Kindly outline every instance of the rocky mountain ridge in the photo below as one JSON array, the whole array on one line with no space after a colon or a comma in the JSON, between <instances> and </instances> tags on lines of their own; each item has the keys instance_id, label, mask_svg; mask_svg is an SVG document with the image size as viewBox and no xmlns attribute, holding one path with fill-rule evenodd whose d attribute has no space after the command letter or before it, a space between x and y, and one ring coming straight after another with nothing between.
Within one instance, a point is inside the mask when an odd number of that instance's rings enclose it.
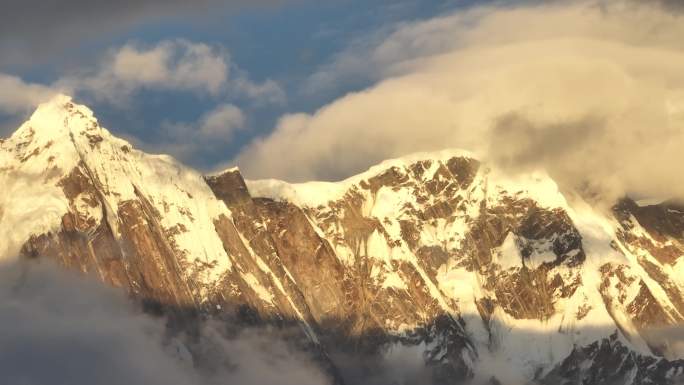
<instances>
[{"instance_id":1,"label":"rocky mountain ridge","mask_svg":"<svg viewBox=\"0 0 684 385\"><path fill-rule=\"evenodd\" d=\"M675 384L684 374L681 348L666 337L666 331L679 328L684 319L684 209L672 203L643 206L625 198L608 211L594 207L575 195L561 193L552 179L543 173L512 176L481 163L465 151L448 151L415 155L387 161L345 181L292 184L273 180L245 181L237 168L207 177L163 155L146 155L100 126L92 111L62 95L42 105L11 137L0 142L0 236L7 241L0 248L0 257L50 258L69 268L98 276L105 283L125 289L153 311L174 313L179 321L198 316L233 322L297 325L335 382L345 382L344 368L335 359L336 351L370 357L384 354L389 349L419 349L434 383L485 382L517 385L527 383L606 384Z\"/></svg>"}]
</instances>

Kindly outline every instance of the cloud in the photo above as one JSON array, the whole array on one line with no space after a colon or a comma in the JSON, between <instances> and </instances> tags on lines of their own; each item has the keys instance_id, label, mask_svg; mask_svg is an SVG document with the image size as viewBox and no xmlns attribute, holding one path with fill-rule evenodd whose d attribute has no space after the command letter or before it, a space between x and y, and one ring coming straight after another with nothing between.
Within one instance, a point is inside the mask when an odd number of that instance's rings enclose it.
<instances>
[{"instance_id":1,"label":"cloud","mask_svg":"<svg viewBox=\"0 0 684 385\"><path fill-rule=\"evenodd\" d=\"M207 96L215 100L238 100L257 105L285 103L285 93L276 81L267 79L260 83L250 79L246 71L240 69L231 60L228 51L222 46L215 46L199 42L178 39L174 40L163 40L154 45L143 45L131 42L111 50L92 68L79 68L76 72L61 77L52 84L27 83L18 77L0 73L0 112L14 114L26 112L60 92L78 96L81 100L104 102L125 108L140 91L173 92L191 92L203 97Z\"/></svg>"},{"instance_id":2,"label":"cloud","mask_svg":"<svg viewBox=\"0 0 684 385\"><path fill-rule=\"evenodd\" d=\"M245 118L241 110L232 104L224 104L219 106L202 117L201 121L201 125L199 129L200 133L204 136L211 139L221 139L226 140L230 138L235 131L244 128Z\"/></svg>"},{"instance_id":3,"label":"cloud","mask_svg":"<svg viewBox=\"0 0 684 385\"><path fill-rule=\"evenodd\" d=\"M283 384L322 385L331 382L307 355L284 342L277 334L248 330L229 338L219 331L221 324L200 326L201 346L185 341L183 336L170 337L162 319L152 318L138 311L130 300L117 291L103 287L101 283L64 271L50 264L25 261L0 267L0 356L0 377L5 385L110 385L119 384L144 385L215 385L229 383L247 385ZM201 358L203 363L193 362L193 355Z\"/></svg>"},{"instance_id":4,"label":"cloud","mask_svg":"<svg viewBox=\"0 0 684 385\"><path fill-rule=\"evenodd\" d=\"M27 83L17 77L0 73L0 111L9 114L23 113L55 95L57 91L50 87L38 84Z\"/></svg>"},{"instance_id":5,"label":"cloud","mask_svg":"<svg viewBox=\"0 0 684 385\"><path fill-rule=\"evenodd\" d=\"M201 43L194 43L181 40L177 41L165 41L147 51L138 49L130 45L126 45L115 54L112 70L113 75L123 82L139 83L144 86L149 85L153 86L186 89L201 89L213 94L217 93L228 77L227 55L223 55L216 49Z\"/></svg>"},{"instance_id":6,"label":"cloud","mask_svg":"<svg viewBox=\"0 0 684 385\"><path fill-rule=\"evenodd\" d=\"M142 142L135 138L131 140L144 148L157 152L169 153L183 160L191 160L201 154L220 150L233 139L236 133L247 129L247 118L241 109L231 103L224 103L217 106L205 113L193 122L162 122L162 129L163 135L156 137L154 142Z\"/></svg>"},{"instance_id":7,"label":"cloud","mask_svg":"<svg viewBox=\"0 0 684 385\"><path fill-rule=\"evenodd\" d=\"M234 97L247 99L261 104L284 103L285 93L275 81L268 79L261 83L250 80L248 74L232 63L228 51L223 47L179 39L161 41L151 46L129 43L110 51L96 68L83 69L79 72L62 78L56 82L58 88L70 90L75 94L85 94L102 101L124 104L140 90L191 92L216 98Z\"/></svg>"},{"instance_id":8,"label":"cloud","mask_svg":"<svg viewBox=\"0 0 684 385\"><path fill-rule=\"evenodd\" d=\"M185 369L179 361L165 351L162 345L163 325L152 319L136 313L121 294L102 288L97 282L84 281L46 265L31 264L4 265L0 271L0 326L4 332L0 334L0 371L3 383L10 385L65 384L93 384L102 385L126 383L135 384L172 384L184 385L197 383L191 371Z\"/></svg>"},{"instance_id":9,"label":"cloud","mask_svg":"<svg viewBox=\"0 0 684 385\"><path fill-rule=\"evenodd\" d=\"M420 22L402 22L395 25L382 26L368 35L352 40L346 48L334 55L331 60L323 65L304 81L304 93L315 94L331 90L359 79L371 82L377 81L383 78L401 73L401 66L411 60L445 52L453 47L455 42L454 37L462 33L466 25L486 12L483 8L474 8L446 17L438 17Z\"/></svg>"},{"instance_id":10,"label":"cloud","mask_svg":"<svg viewBox=\"0 0 684 385\"><path fill-rule=\"evenodd\" d=\"M140 311L136 305L119 290L106 287L96 279L64 270L46 260L24 260L0 265L0 381L4 385L114 385L119 384L142 385L219 385L228 384L251 385L329 385L333 380L318 365L309 353L298 348L303 335L298 328L250 327L242 329L229 321L204 321L196 319L196 328L189 335L166 328L164 317L154 318ZM348 384L380 385L393 384L423 384L434 375L434 366L426 365L425 345L404 345L397 343L382 349L379 354L352 353L340 347L332 346L331 356ZM476 372L486 379L492 374L513 384L522 371L501 355L481 352L482 358ZM654 346L662 346L667 357L681 357L684 337L681 327L672 326L648 331ZM536 338L549 342L549 337L523 328L514 330L523 342Z\"/></svg>"},{"instance_id":11,"label":"cloud","mask_svg":"<svg viewBox=\"0 0 684 385\"><path fill-rule=\"evenodd\" d=\"M639 195L684 195L684 182L673 179L684 160L684 111L684 27L681 14L669 12L666 7L630 2L583 1L509 7L480 7L425 21L400 25L382 42L368 45L365 52L351 51L355 57L370 58L371 68L383 62L377 76L382 79L373 87L343 96L312 114L283 115L273 133L249 144L235 160L249 178L276 177L289 180L338 179L362 170L380 160L413 152L455 147L467 148L511 171L524 171L533 168L545 168L566 187L589 186L610 196L627 192ZM345 62L356 58L341 58L329 68L343 68Z\"/></svg>"},{"instance_id":12,"label":"cloud","mask_svg":"<svg viewBox=\"0 0 684 385\"><path fill-rule=\"evenodd\" d=\"M271 79L267 79L261 83L252 82L246 75L241 75L232 80L231 87L236 95L243 95L256 102L257 105L273 104L280 105L284 104L286 101L286 96L284 91L279 84Z\"/></svg>"},{"instance_id":13,"label":"cloud","mask_svg":"<svg viewBox=\"0 0 684 385\"><path fill-rule=\"evenodd\" d=\"M219 47L213 47L203 43L196 43L183 40L166 40L150 47L141 46L130 43L110 52L97 69L58 80L58 84L75 92L84 92L97 98L120 102L127 99L135 92L141 89L192 91L214 95L218 94L225 86L229 77L230 60L227 52Z\"/></svg>"}]
</instances>

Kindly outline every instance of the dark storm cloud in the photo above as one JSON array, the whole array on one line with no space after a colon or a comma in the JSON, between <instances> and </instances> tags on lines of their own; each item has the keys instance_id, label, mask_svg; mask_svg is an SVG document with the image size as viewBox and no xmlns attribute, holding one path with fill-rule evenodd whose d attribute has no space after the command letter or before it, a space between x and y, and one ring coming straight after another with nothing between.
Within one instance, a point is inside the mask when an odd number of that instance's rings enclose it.
<instances>
[{"instance_id":1,"label":"dark storm cloud","mask_svg":"<svg viewBox=\"0 0 684 385\"><path fill-rule=\"evenodd\" d=\"M61 50L109 33L121 31L138 23L157 20L183 13L188 16L198 16L206 13L210 10L225 10L247 6L275 5L286 0L196 0L192 1L178 0L119 0L115 1L103 0L5 0L0 7L0 65L15 65L22 64L30 60L41 60Z\"/></svg>"}]
</instances>

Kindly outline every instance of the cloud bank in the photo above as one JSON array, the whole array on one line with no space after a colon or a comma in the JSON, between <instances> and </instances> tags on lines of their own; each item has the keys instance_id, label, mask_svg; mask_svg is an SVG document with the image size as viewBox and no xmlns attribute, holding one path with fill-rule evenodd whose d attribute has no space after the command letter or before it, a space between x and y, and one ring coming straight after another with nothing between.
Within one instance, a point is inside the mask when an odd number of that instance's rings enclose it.
<instances>
[{"instance_id":1,"label":"cloud bank","mask_svg":"<svg viewBox=\"0 0 684 385\"><path fill-rule=\"evenodd\" d=\"M296 350L274 335L265 336L258 331L246 331L230 338L223 334L218 326L206 325L201 330L201 348L183 341L183 336L169 337L162 319L153 318L138 311L130 300L117 291L103 287L101 283L66 272L50 264L24 261L20 263L0 266L0 351L0 377L5 385L116 385L120 384L143 385L215 385L222 384L263 385L277 383L285 385L323 385L331 383L329 379L306 354ZM202 357L203 365L194 365L192 355L186 346ZM207 363L211 363L211 370L206 370Z\"/></svg>"},{"instance_id":2,"label":"cloud bank","mask_svg":"<svg viewBox=\"0 0 684 385\"><path fill-rule=\"evenodd\" d=\"M684 195L684 183L677 176L684 158L684 71L684 18L670 7L655 3L583 1L509 7L478 7L436 19L401 25L379 44L357 44L323 69L329 82L356 70L356 61L367 59L382 80L369 89L346 95L311 114L284 115L271 135L255 140L235 160L249 178L275 177L293 181L343 178L379 161L413 152L455 147L466 148L513 172L545 167L564 187L589 189L611 196L627 193L643 196Z\"/></svg>"}]
</instances>

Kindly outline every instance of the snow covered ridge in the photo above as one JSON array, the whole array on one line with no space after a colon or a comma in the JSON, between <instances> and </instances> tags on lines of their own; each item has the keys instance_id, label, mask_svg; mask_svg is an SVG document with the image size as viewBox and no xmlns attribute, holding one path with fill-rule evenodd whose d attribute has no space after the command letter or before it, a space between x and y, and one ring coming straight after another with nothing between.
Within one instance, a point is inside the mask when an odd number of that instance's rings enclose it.
<instances>
[{"instance_id":1,"label":"snow covered ridge","mask_svg":"<svg viewBox=\"0 0 684 385\"><path fill-rule=\"evenodd\" d=\"M322 356L345 345L328 343L330 336L349 336L351 352L360 345L404 344L423 351L431 366L453 378L497 378L502 384L550 383L579 378L592 385L614 381L618 383L672 383L684 370L681 346L652 331L679 327L684 320L684 210L666 205L640 205L625 199L608 213L576 197L567 198L550 177L542 172L511 176L478 161L474 155L460 149L415 154L382 163L343 181L290 184L282 181L244 181L237 168L206 177L164 155L146 155L101 127L91 111L62 95L41 106L11 137L0 142L0 237L0 257L25 256L54 258L66 267L97 275L106 283L126 289L135 296L176 312L191 309L221 319L295 321ZM607 370L618 356L623 364Z\"/></svg>"},{"instance_id":2,"label":"snow covered ridge","mask_svg":"<svg viewBox=\"0 0 684 385\"><path fill-rule=\"evenodd\" d=\"M286 200L304 206L315 207L341 198L352 186L379 174L393 167L406 168L420 161L429 160L444 162L454 157L462 157L475 158L471 152L459 149L450 149L441 151L415 153L398 158L386 160L371 167L366 171L337 182L312 181L301 183L289 183L278 179L245 180L253 197L263 197L278 200Z\"/></svg>"},{"instance_id":3,"label":"snow covered ridge","mask_svg":"<svg viewBox=\"0 0 684 385\"><path fill-rule=\"evenodd\" d=\"M289 183L276 180L246 181L252 195L292 203L304 208L346 266L354 266L360 257L376 261L370 275L383 288L406 289L409 278L396 267L398 262L413 264L434 287L429 289L447 313L457 307L466 321L466 331L477 344L489 348L477 351L484 360L504 360L503 365L521 381L527 381L540 366L549 371L571 354L574 346L586 346L596 341L609 340L616 330L619 342L646 356L665 350L670 358L683 358L684 350L663 348L663 341L650 339L648 329L657 325L682 325L684 308L682 298L684 264L681 228L677 239L654 235L658 229L644 230L633 214L621 221L612 213L591 206L575 195L567 200L552 179L542 172L525 175L511 176L485 166L480 166L464 189L451 187L459 180L458 168L448 165L454 159L472 160L472 155L459 149L434 153L422 153L387 161L363 173L340 182ZM513 221L496 218L523 215L515 207L526 201L534 202L531 212L542 211L557 217L567 216L566 225L576 229L540 236L545 227L563 226L539 217L541 225L528 234ZM477 247L469 249L468 243L480 220L491 221L487 226L503 225L509 229L486 231L477 235L498 238L491 246L489 264L473 271L463 254L478 253ZM360 215L379 224L356 244L347 241L357 227L347 217ZM425 255L436 248L448 256L433 276L423 268ZM531 317L524 305L516 305L522 298L550 310ZM552 291L551 295L518 297L517 291ZM669 263L657 260L658 248L666 248L672 257ZM514 292L507 292L492 282L508 279ZM497 304L489 315L482 310L482 300ZM542 279L524 278L520 271L544 274ZM559 255L559 245L577 242ZM406 230L415 225L416 233L407 237ZM521 219L523 226L531 217ZM669 208L670 213L682 213Z\"/></svg>"},{"instance_id":4,"label":"snow covered ridge","mask_svg":"<svg viewBox=\"0 0 684 385\"><path fill-rule=\"evenodd\" d=\"M431 161L430 169L425 172L424 180L428 180L433 177L441 164L447 163L450 159L457 158L477 159L474 153L461 149L446 149L441 151L413 153L399 158L386 160L371 167L366 171L337 182L314 181L299 183L290 183L275 179L245 180L253 197L263 197L272 199L289 201L302 206L316 207L342 198L347 191L355 185L383 173L389 169L408 169L417 163ZM541 204L553 207L566 205L565 199L559 191L555 182L542 170L531 173L512 176L497 170L492 170L490 165L487 170L491 180L495 181L498 189L524 193L533 198Z\"/></svg>"}]
</instances>

